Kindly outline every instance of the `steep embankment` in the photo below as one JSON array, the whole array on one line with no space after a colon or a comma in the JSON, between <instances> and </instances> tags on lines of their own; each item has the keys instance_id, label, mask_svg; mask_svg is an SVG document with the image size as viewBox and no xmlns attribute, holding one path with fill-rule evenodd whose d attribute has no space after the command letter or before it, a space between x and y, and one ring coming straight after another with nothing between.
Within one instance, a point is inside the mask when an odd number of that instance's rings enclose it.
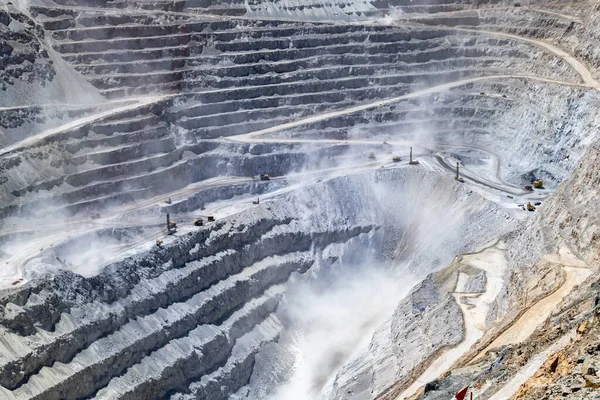
<instances>
[{"instance_id":1,"label":"steep embankment","mask_svg":"<svg viewBox=\"0 0 600 400\"><path fill-rule=\"evenodd\" d=\"M387 315L370 322L363 337L348 349L338 344L353 333L343 331L334 334L334 328L328 334L340 336L329 343L332 348L323 348L321 363L309 364L313 359L310 350L319 347L315 342L312 347L302 342L303 335L311 335L283 310L281 314L283 320L289 320L284 338L280 346L271 346L258 364L248 389L251 398L265 398L273 397L298 398L317 397L331 391L336 398L347 398L349 390L358 396L363 388L355 387L365 384L373 375L386 386L397 368L394 361L400 359L408 364L400 366L399 376L448 343L459 343L463 337L463 332L455 331L450 321L462 319L460 309L453 296L448 294L449 288L438 289L429 277L404 300L395 312L395 317L378 327L379 323L387 319ZM384 272L388 280L395 282L396 290L404 294L412 284L451 260L457 253L476 250L493 240L497 232L485 229L489 222L505 232L515 227L515 220L507 213L452 179L410 168L377 171L373 188L377 205L383 211L380 232L383 236L381 243L365 243L353 250L358 255L368 250L372 257L362 261L363 257L348 258L332 265L340 271L332 277L325 271L313 277L327 291L339 291L336 283L353 274L353 266L360 266L359 271ZM329 387L341 366L358 350L372 331L384 338L377 343L378 349L371 351L356 363L362 367L369 366L377 371L363 371L353 366L343 369L333 388ZM430 332L431 342L410 340L418 332ZM364 289L367 293L378 280L364 279ZM343 305L330 311L332 319L344 309ZM379 305L392 311L396 305L392 303ZM340 389L342 379L354 386ZM282 381L289 383L282 388L277 387ZM313 326L310 331L319 331L319 326ZM316 312L306 308L307 315Z\"/></svg>"},{"instance_id":2,"label":"steep embankment","mask_svg":"<svg viewBox=\"0 0 600 400\"><path fill-rule=\"evenodd\" d=\"M338 178L307 188L304 193L292 193L167 242L164 247L110 266L93 278L82 278L65 271L49 271L21 288L6 292L3 303L2 330L10 345L4 344L0 374L3 396L8 399L77 397L94 395L103 398L157 398L168 394L176 398L223 398L245 384L252 371L248 366L261 345L277 338L285 327L274 313L290 275L308 271L326 248L329 256L341 257L357 245L366 246L373 255L387 243L393 243L409 225L401 217L407 214L382 212L381 203L389 202L392 193L398 193L394 200L410 208L418 196L422 204L436 206L439 198L446 198L448 206L467 211L444 222L449 230L460 229L465 232L458 241L449 239L443 253L437 252L436 257L448 258L459 249L479 245L492 233L470 223L475 220L491 226L509 228L513 219L452 179L412 169L404 168ZM418 250L428 242L417 242L411 254L422 261L431 259L431 264L421 264L424 269L436 268L437 262L430 254L419 255ZM354 239L363 238L351 246L331 247ZM432 216L428 224L441 223ZM338 267L352 268L347 262Z\"/></svg>"},{"instance_id":3,"label":"steep embankment","mask_svg":"<svg viewBox=\"0 0 600 400\"><path fill-rule=\"evenodd\" d=\"M95 88L78 74L53 51L48 49L46 33L26 11L15 8L12 2L0 4L0 82L0 89L3 93L0 97L0 106L3 111L12 109L14 118L10 119L11 113L3 115L1 127L10 129L19 119L35 110L35 106L40 107L51 103L84 105L97 103L104 100ZM21 113L16 112L21 108ZM3 137L0 142L5 142Z\"/></svg>"},{"instance_id":4,"label":"steep embankment","mask_svg":"<svg viewBox=\"0 0 600 400\"><path fill-rule=\"evenodd\" d=\"M2 386L4 398L54 398L96 395L110 397L157 398L185 383L191 384L205 374L227 365L238 357L236 348L251 337L259 343L274 339L278 334L278 322L267 318L275 308L290 274L308 270L319 251L330 243L346 241L358 235L372 235L376 227L373 213L365 210L368 193L358 191L353 202L356 213L346 214L347 199L335 200L335 182L321 188L320 193L311 190L313 202L326 195L328 218L304 215L300 219L297 210L305 200L293 196L254 209L170 241L165 247L108 267L95 278L83 279L66 272L49 272L48 280L36 279L22 288L6 294L3 309L4 337L10 337L11 348L3 348ZM236 380L223 375L221 385L234 385L224 393L235 390ZM251 357L257 348L249 346L243 358ZM264 320L272 327L268 329L259 324ZM159 374L160 380L153 379L151 373Z\"/></svg>"},{"instance_id":5,"label":"steep embankment","mask_svg":"<svg viewBox=\"0 0 600 400\"><path fill-rule=\"evenodd\" d=\"M478 398L500 399L509 397L550 399L558 395L578 399L589 398L597 388L596 366L600 360L596 351L597 343L598 306L600 275L597 265L600 257L597 250L600 236L597 212L599 205L597 183L599 174L600 146L598 142L590 147L571 175L524 226L510 238L509 256L511 271L510 279L498 300L500 310L512 309L502 312L505 321L511 324L508 329L496 328L452 370L452 375L429 384L423 399L444 398L468 384L475 387ZM539 288L546 279L548 288Z\"/></svg>"}]
</instances>

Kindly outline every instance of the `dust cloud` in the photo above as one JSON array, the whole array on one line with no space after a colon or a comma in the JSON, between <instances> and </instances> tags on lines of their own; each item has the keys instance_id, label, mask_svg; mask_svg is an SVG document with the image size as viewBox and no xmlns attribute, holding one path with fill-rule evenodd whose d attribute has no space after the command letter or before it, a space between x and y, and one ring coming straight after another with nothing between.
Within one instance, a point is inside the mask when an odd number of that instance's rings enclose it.
<instances>
[{"instance_id":1,"label":"dust cloud","mask_svg":"<svg viewBox=\"0 0 600 400\"><path fill-rule=\"evenodd\" d=\"M339 368L355 354L367 346L376 328L392 314L397 304L406 294L415 283L411 277L401 282L390 278L389 273L374 264L366 264L356 268L352 268L342 277L338 277L333 285L326 287L307 281L299 282L291 287L286 297L287 301L282 307L282 318L290 324L289 334L284 336L281 341L294 356L294 364L290 378L271 395L270 400L282 399L297 400L317 399L327 392Z\"/></svg>"}]
</instances>

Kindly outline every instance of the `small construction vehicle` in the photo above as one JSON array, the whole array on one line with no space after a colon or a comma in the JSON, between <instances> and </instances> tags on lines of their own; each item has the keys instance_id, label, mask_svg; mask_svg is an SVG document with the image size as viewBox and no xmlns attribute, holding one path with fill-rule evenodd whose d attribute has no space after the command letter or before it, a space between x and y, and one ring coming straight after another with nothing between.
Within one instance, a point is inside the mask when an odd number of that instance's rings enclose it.
<instances>
[{"instance_id":1,"label":"small construction vehicle","mask_svg":"<svg viewBox=\"0 0 600 400\"><path fill-rule=\"evenodd\" d=\"M401 160L401 158L397 156L393 156L392 159L393 162L400 162Z\"/></svg>"},{"instance_id":2,"label":"small construction vehicle","mask_svg":"<svg viewBox=\"0 0 600 400\"><path fill-rule=\"evenodd\" d=\"M166 202L164 203L168 204L172 204L172 201L170 197L166 200Z\"/></svg>"},{"instance_id":3,"label":"small construction vehicle","mask_svg":"<svg viewBox=\"0 0 600 400\"><path fill-rule=\"evenodd\" d=\"M253 204L256 205L260 204L260 200L258 197L256 201L253 201Z\"/></svg>"},{"instance_id":4,"label":"small construction vehicle","mask_svg":"<svg viewBox=\"0 0 600 400\"><path fill-rule=\"evenodd\" d=\"M269 181L270 179L269 174L265 173L264 174L260 174L259 177L261 181Z\"/></svg>"},{"instance_id":5,"label":"small construction vehicle","mask_svg":"<svg viewBox=\"0 0 600 400\"><path fill-rule=\"evenodd\" d=\"M213 222L215 221L215 217L213 216L208 216L207 219L208 222Z\"/></svg>"},{"instance_id":6,"label":"small construction vehicle","mask_svg":"<svg viewBox=\"0 0 600 400\"><path fill-rule=\"evenodd\" d=\"M371 159L375 159L375 154L376 153L372 152L370 153L368 158Z\"/></svg>"},{"instance_id":7,"label":"small construction vehicle","mask_svg":"<svg viewBox=\"0 0 600 400\"><path fill-rule=\"evenodd\" d=\"M534 188L539 189L543 189L543 182L540 178L540 180L536 180L532 182L534 187Z\"/></svg>"},{"instance_id":8,"label":"small construction vehicle","mask_svg":"<svg viewBox=\"0 0 600 400\"><path fill-rule=\"evenodd\" d=\"M537 209L536 208L533 204L530 203L532 202L528 202L527 205L527 211L533 212Z\"/></svg>"},{"instance_id":9,"label":"small construction vehicle","mask_svg":"<svg viewBox=\"0 0 600 400\"><path fill-rule=\"evenodd\" d=\"M195 226L203 226L204 224L202 219L200 218L196 219L194 219L193 224Z\"/></svg>"},{"instance_id":10,"label":"small construction vehicle","mask_svg":"<svg viewBox=\"0 0 600 400\"><path fill-rule=\"evenodd\" d=\"M162 248L163 241L159 239L156 239L156 246L160 248Z\"/></svg>"},{"instance_id":11,"label":"small construction vehicle","mask_svg":"<svg viewBox=\"0 0 600 400\"><path fill-rule=\"evenodd\" d=\"M177 226L176 222L171 220L169 214L166 215L167 230L167 234L170 235L174 234L177 230Z\"/></svg>"},{"instance_id":12,"label":"small construction vehicle","mask_svg":"<svg viewBox=\"0 0 600 400\"><path fill-rule=\"evenodd\" d=\"M531 185L525 185L525 190L529 191L533 191L533 186Z\"/></svg>"}]
</instances>

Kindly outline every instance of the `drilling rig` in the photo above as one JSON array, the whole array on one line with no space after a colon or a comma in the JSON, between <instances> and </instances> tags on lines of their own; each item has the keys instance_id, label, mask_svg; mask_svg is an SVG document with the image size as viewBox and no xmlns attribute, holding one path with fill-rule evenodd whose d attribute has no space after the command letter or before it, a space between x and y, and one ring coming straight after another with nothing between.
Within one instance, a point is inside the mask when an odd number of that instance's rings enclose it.
<instances>
[{"instance_id":1,"label":"drilling rig","mask_svg":"<svg viewBox=\"0 0 600 400\"><path fill-rule=\"evenodd\" d=\"M455 180L459 182L464 183L464 179L463 178L459 176L459 162L457 162L456 167L456 175Z\"/></svg>"},{"instance_id":2,"label":"drilling rig","mask_svg":"<svg viewBox=\"0 0 600 400\"><path fill-rule=\"evenodd\" d=\"M170 218L170 214L167 214L166 217L167 230L167 234L170 235L174 234L177 230L177 226L176 222L171 220Z\"/></svg>"}]
</instances>

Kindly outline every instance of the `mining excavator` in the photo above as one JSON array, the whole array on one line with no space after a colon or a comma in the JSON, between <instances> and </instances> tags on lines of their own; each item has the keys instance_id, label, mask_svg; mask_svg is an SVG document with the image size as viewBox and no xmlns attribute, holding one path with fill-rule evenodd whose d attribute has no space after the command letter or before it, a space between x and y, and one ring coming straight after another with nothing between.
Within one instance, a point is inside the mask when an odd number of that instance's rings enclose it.
<instances>
[{"instance_id":1,"label":"mining excavator","mask_svg":"<svg viewBox=\"0 0 600 400\"><path fill-rule=\"evenodd\" d=\"M533 183L533 187L537 189L543 189L543 182L540 178L540 180L536 180L531 183Z\"/></svg>"},{"instance_id":2,"label":"mining excavator","mask_svg":"<svg viewBox=\"0 0 600 400\"><path fill-rule=\"evenodd\" d=\"M536 208L533 204L530 203L532 202L528 202L527 205L527 210L531 212L533 212L537 209Z\"/></svg>"},{"instance_id":3,"label":"mining excavator","mask_svg":"<svg viewBox=\"0 0 600 400\"><path fill-rule=\"evenodd\" d=\"M167 230L167 234L170 235L174 234L177 230L177 226L176 222L171 220L169 214L166 215Z\"/></svg>"},{"instance_id":4,"label":"mining excavator","mask_svg":"<svg viewBox=\"0 0 600 400\"><path fill-rule=\"evenodd\" d=\"M259 177L261 181L269 181L270 179L269 174L265 173L264 174L260 174Z\"/></svg>"}]
</instances>

